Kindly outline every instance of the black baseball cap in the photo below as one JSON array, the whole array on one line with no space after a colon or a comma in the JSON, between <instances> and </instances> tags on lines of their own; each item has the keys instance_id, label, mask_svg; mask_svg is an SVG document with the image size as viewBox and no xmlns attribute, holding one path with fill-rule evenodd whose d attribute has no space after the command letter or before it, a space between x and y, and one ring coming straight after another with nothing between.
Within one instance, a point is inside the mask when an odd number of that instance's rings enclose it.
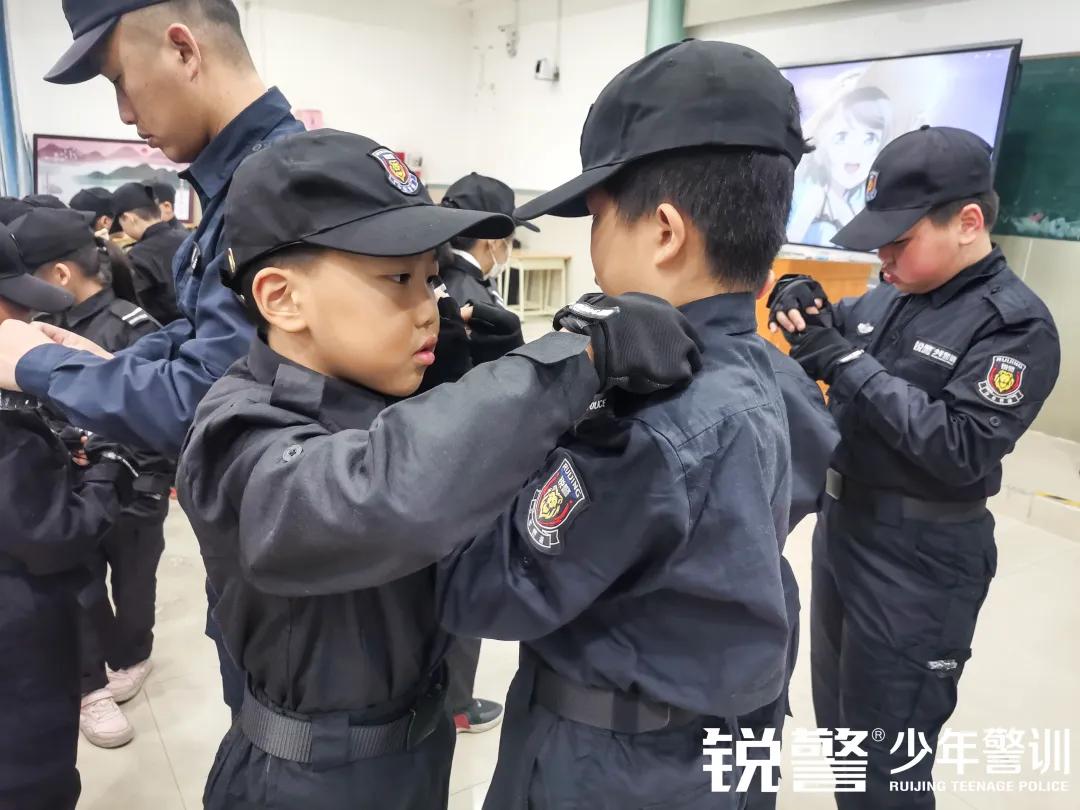
<instances>
[{"instance_id":1,"label":"black baseball cap","mask_svg":"<svg viewBox=\"0 0 1080 810\"><path fill-rule=\"evenodd\" d=\"M35 277L21 255L11 232L6 225L0 225L0 296L20 306L40 312L51 313L63 312L74 304L74 298L67 292Z\"/></svg>"},{"instance_id":2,"label":"black baseball cap","mask_svg":"<svg viewBox=\"0 0 1080 810\"><path fill-rule=\"evenodd\" d=\"M103 187L92 187L78 192L70 199L70 207L75 210L92 213L95 220L102 216L113 217L113 194Z\"/></svg>"},{"instance_id":3,"label":"black baseball cap","mask_svg":"<svg viewBox=\"0 0 1080 810\"><path fill-rule=\"evenodd\" d=\"M244 270L256 260L287 246L302 245L330 248L357 254L386 257L415 255L432 249L458 235L480 238L502 238L512 235L515 223L507 215L435 205L420 180L393 151L364 136L327 129L289 135L244 160L234 175L227 198L224 222L225 243L230 246L229 266L223 272L223 283L238 292Z\"/></svg>"},{"instance_id":4,"label":"black baseball cap","mask_svg":"<svg viewBox=\"0 0 1080 810\"><path fill-rule=\"evenodd\" d=\"M806 152L794 89L771 61L748 47L722 42L687 40L657 50L622 71L606 86L592 106L582 131L580 151L583 171L578 177L516 209L518 219L531 219L544 214L568 217L587 216L586 194L636 159L671 150L703 146L746 148L786 155L796 166Z\"/></svg>"},{"instance_id":5,"label":"black baseball cap","mask_svg":"<svg viewBox=\"0 0 1080 810\"><path fill-rule=\"evenodd\" d=\"M24 197L23 201L32 207L37 208L64 209L69 208L59 198L51 194L32 194Z\"/></svg>"},{"instance_id":6,"label":"black baseball cap","mask_svg":"<svg viewBox=\"0 0 1080 810\"><path fill-rule=\"evenodd\" d=\"M148 208L156 212L158 208L152 187L143 183L131 182L119 187L113 194L112 215L117 221L123 213L137 209L144 209Z\"/></svg>"},{"instance_id":7,"label":"black baseball cap","mask_svg":"<svg viewBox=\"0 0 1080 810\"><path fill-rule=\"evenodd\" d=\"M44 77L46 81L58 84L74 84L87 81L99 73L101 53L109 37L122 15L146 7L159 4L167 0L63 0L63 9L73 36L73 43Z\"/></svg>"},{"instance_id":8,"label":"black baseball cap","mask_svg":"<svg viewBox=\"0 0 1080 810\"><path fill-rule=\"evenodd\" d=\"M874 162L866 183L866 207L831 239L841 247L863 251L875 250L896 240L933 209L943 204L977 196L993 190L993 175L990 146L974 133L957 128L925 126L896 138L881 151Z\"/></svg>"},{"instance_id":9,"label":"black baseball cap","mask_svg":"<svg viewBox=\"0 0 1080 810\"><path fill-rule=\"evenodd\" d=\"M0 223L7 225L29 212L33 208L30 204L20 199L12 197L0 197Z\"/></svg>"},{"instance_id":10,"label":"black baseball cap","mask_svg":"<svg viewBox=\"0 0 1080 810\"><path fill-rule=\"evenodd\" d=\"M52 261L67 257L80 249L98 243L82 212L69 209L61 210L45 208L37 208L10 224L10 229L25 264L33 269Z\"/></svg>"},{"instance_id":11,"label":"black baseball cap","mask_svg":"<svg viewBox=\"0 0 1080 810\"><path fill-rule=\"evenodd\" d=\"M164 202L175 203L176 189L172 184L161 182L155 182L151 187L155 198L159 204Z\"/></svg>"},{"instance_id":12,"label":"black baseball cap","mask_svg":"<svg viewBox=\"0 0 1080 810\"><path fill-rule=\"evenodd\" d=\"M515 195L513 189L502 181L473 172L453 183L445 192L441 204L455 208L505 214L515 220L515 224L536 232L541 230L532 223L512 217L515 207Z\"/></svg>"}]
</instances>

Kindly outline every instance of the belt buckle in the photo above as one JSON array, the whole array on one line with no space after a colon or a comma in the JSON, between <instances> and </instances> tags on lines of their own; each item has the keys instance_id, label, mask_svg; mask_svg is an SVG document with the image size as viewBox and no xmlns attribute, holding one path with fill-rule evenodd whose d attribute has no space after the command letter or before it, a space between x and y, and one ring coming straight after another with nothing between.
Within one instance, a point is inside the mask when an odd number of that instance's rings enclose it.
<instances>
[{"instance_id":1,"label":"belt buckle","mask_svg":"<svg viewBox=\"0 0 1080 810\"><path fill-rule=\"evenodd\" d=\"M406 737L407 750L412 750L419 745L432 734L442 713L443 702L442 697L442 686L428 692L419 699L414 707L409 710L410 717Z\"/></svg>"}]
</instances>

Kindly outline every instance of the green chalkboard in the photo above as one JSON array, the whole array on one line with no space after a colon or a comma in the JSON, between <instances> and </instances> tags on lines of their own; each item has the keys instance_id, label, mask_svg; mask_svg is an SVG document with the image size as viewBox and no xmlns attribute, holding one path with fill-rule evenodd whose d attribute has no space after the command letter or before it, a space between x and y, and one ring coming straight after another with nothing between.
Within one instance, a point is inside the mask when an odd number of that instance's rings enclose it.
<instances>
[{"instance_id":1,"label":"green chalkboard","mask_svg":"<svg viewBox=\"0 0 1080 810\"><path fill-rule=\"evenodd\" d=\"M1080 55L1023 60L1019 82L1008 115L1000 152L996 184L1003 204L995 233L1080 241Z\"/></svg>"}]
</instances>

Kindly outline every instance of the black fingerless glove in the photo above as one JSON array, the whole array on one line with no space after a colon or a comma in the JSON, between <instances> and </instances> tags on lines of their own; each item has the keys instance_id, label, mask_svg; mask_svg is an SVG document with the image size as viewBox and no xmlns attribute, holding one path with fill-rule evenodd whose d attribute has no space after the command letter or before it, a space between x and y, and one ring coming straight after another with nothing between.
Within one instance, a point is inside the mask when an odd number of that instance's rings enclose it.
<instances>
[{"instance_id":1,"label":"black fingerless glove","mask_svg":"<svg viewBox=\"0 0 1080 810\"><path fill-rule=\"evenodd\" d=\"M85 447L85 452L91 465L83 475L83 481L110 480L116 486L119 502L125 507L135 499L134 480L139 477L128 451L120 445L102 438L95 434L91 436Z\"/></svg>"},{"instance_id":2,"label":"black fingerless glove","mask_svg":"<svg viewBox=\"0 0 1080 810\"><path fill-rule=\"evenodd\" d=\"M473 367L470 351L470 343L465 324L461 317L460 308L453 298L445 297L438 300L438 306L440 317L440 329L435 352L435 363L426 370L417 395L446 382L455 382Z\"/></svg>"},{"instance_id":3,"label":"black fingerless glove","mask_svg":"<svg viewBox=\"0 0 1080 810\"><path fill-rule=\"evenodd\" d=\"M838 372L844 365L863 353L834 328L808 325L806 331L795 333L791 336L790 356L798 362L811 378L832 384Z\"/></svg>"},{"instance_id":4,"label":"black fingerless glove","mask_svg":"<svg viewBox=\"0 0 1080 810\"><path fill-rule=\"evenodd\" d=\"M471 354L474 366L497 359L524 344L524 340L520 320L515 314L504 308L496 305L469 301L469 305L473 306L473 313L469 321Z\"/></svg>"},{"instance_id":5,"label":"black fingerless glove","mask_svg":"<svg viewBox=\"0 0 1080 810\"><path fill-rule=\"evenodd\" d=\"M776 322L776 312L786 313L793 309L799 310L808 325L833 327L831 305L825 292L820 283L808 275L786 274L777 281L769 295L766 302L769 309L769 323ZM807 314L806 309L817 306L817 299L822 300L821 313L816 315ZM785 330L785 334L791 341L791 337Z\"/></svg>"},{"instance_id":6,"label":"black fingerless glove","mask_svg":"<svg viewBox=\"0 0 1080 810\"><path fill-rule=\"evenodd\" d=\"M693 328L682 313L662 299L639 293L611 296L593 292L555 314L554 327L589 336L592 344L595 368L601 381L601 390L619 388L633 393L644 394L686 384L701 367L701 344Z\"/></svg>"}]
</instances>

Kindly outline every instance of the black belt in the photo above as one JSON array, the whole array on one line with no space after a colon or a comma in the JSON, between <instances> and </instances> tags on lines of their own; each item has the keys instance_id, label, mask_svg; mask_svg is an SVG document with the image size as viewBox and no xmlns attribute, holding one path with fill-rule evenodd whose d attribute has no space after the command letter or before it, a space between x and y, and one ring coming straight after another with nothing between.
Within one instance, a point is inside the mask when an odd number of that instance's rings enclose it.
<instances>
[{"instance_id":1,"label":"black belt","mask_svg":"<svg viewBox=\"0 0 1080 810\"><path fill-rule=\"evenodd\" d=\"M565 678L545 666L540 665L537 672L532 701L563 718L586 725L623 734L637 734L682 726L700 717L700 713L690 711L623 692L586 686Z\"/></svg>"},{"instance_id":2,"label":"black belt","mask_svg":"<svg viewBox=\"0 0 1080 810\"><path fill-rule=\"evenodd\" d=\"M918 499L883 490L863 486L829 467L826 476L826 493L835 500L876 510L894 512L901 518L942 523L964 523L980 518L986 513L986 499L958 502L941 502Z\"/></svg>"},{"instance_id":3,"label":"black belt","mask_svg":"<svg viewBox=\"0 0 1080 810\"><path fill-rule=\"evenodd\" d=\"M173 476L153 473L140 473L139 477L133 482L133 489L137 492L143 494L153 494L162 495L166 493L171 489L173 482Z\"/></svg>"},{"instance_id":4,"label":"black belt","mask_svg":"<svg viewBox=\"0 0 1080 810\"><path fill-rule=\"evenodd\" d=\"M350 725L345 713L339 712L325 716L305 717L294 714L288 715L266 705L251 693L250 689L246 690L239 720L242 731L253 745L271 756L295 762L312 764L326 768L336 767L348 762L412 750L429 737L444 716L445 685L440 682L422 695L404 715L387 723L367 725Z\"/></svg>"}]
</instances>

